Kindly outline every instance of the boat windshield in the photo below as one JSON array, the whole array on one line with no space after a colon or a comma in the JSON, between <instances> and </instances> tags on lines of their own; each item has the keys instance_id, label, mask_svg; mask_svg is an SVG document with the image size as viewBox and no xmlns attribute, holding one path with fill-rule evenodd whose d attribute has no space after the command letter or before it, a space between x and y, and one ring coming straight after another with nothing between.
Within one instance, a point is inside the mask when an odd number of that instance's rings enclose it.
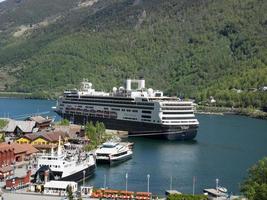
<instances>
[{"instance_id":1,"label":"boat windshield","mask_svg":"<svg viewBox=\"0 0 267 200\"><path fill-rule=\"evenodd\" d=\"M103 144L102 147L107 148L113 148L117 146L119 144L117 143L111 142L107 142Z\"/></svg>"}]
</instances>

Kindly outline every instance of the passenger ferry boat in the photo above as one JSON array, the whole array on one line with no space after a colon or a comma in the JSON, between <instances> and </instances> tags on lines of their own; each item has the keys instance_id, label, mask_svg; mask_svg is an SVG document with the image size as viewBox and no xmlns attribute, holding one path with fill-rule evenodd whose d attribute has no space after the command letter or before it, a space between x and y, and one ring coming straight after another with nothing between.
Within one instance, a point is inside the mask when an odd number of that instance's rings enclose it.
<instances>
[{"instance_id":1,"label":"passenger ferry boat","mask_svg":"<svg viewBox=\"0 0 267 200\"><path fill-rule=\"evenodd\" d=\"M185 140L192 139L196 136L199 123L194 114L193 103L189 101L183 101L176 97L170 97L164 96L162 91L154 90L151 88L145 89L145 79L136 80L126 79L126 88L122 87L117 88L113 87L113 91L109 93L93 89L91 83L84 79L82 83L81 90L74 89L65 91L63 96L58 99L57 106L53 108L60 116L78 124L84 124L88 121L97 122L95 121L103 122L108 129L127 131L129 136L146 136L158 138L165 138L171 140ZM132 90L131 83L137 83L138 85L137 89Z\"/></svg>"},{"instance_id":2,"label":"passenger ferry boat","mask_svg":"<svg viewBox=\"0 0 267 200\"><path fill-rule=\"evenodd\" d=\"M92 175L93 175L96 167L96 163L93 155L85 153L81 154L69 154L65 152L62 152L62 148L60 144L60 138L57 153L53 152L53 151L49 154L44 154L37 158L37 169L36 173L34 177L34 182L46 182L52 180L71 181L75 181L77 182Z\"/></svg>"},{"instance_id":3,"label":"passenger ferry boat","mask_svg":"<svg viewBox=\"0 0 267 200\"><path fill-rule=\"evenodd\" d=\"M111 141L109 141L104 143L96 150L95 155L96 153L96 161L99 163L106 163L113 164L127 160L131 158L133 153L131 149L130 151L129 145L128 143L124 143Z\"/></svg>"}]
</instances>

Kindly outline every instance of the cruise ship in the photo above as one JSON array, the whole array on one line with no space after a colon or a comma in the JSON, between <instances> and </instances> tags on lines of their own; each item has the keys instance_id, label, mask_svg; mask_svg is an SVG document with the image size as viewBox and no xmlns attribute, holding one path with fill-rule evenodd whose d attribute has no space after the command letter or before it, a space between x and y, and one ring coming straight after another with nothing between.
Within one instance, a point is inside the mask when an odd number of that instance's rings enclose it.
<instances>
[{"instance_id":1,"label":"cruise ship","mask_svg":"<svg viewBox=\"0 0 267 200\"><path fill-rule=\"evenodd\" d=\"M37 170L34 177L34 182L45 182L45 175L47 171L50 173L48 179L51 180L74 181L80 181L85 178L90 177L94 173L96 166L96 162L94 157L92 154L72 152L72 154L68 154L67 152L63 152L60 143L60 139L57 152L52 151L48 154L44 154L37 158Z\"/></svg>"},{"instance_id":2,"label":"cruise ship","mask_svg":"<svg viewBox=\"0 0 267 200\"><path fill-rule=\"evenodd\" d=\"M85 124L89 121L95 122L99 121L104 123L107 129L127 131L129 136L142 136L158 138L164 138L170 140L188 140L192 139L196 136L199 123L195 117L193 103L190 101L183 101L176 97L172 97L164 96L163 92L158 90L154 90L151 88L145 89L145 80L142 78L137 80L127 79L125 85L125 87L113 88L111 92L96 91L88 80L84 79L79 90L75 89L65 91L63 96L59 97L57 105L54 109L60 116L67 119L76 124ZM132 83L138 86L136 89L132 89Z\"/></svg>"}]
</instances>

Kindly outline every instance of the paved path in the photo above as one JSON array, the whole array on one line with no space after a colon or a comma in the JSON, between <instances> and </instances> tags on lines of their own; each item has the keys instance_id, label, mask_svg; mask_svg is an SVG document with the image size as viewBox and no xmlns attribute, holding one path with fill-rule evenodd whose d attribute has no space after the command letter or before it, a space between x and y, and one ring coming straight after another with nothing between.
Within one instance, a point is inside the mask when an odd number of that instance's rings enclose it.
<instances>
[{"instance_id":1,"label":"paved path","mask_svg":"<svg viewBox=\"0 0 267 200\"><path fill-rule=\"evenodd\" d=\"M40 195L23 194L20 193L5 193L1 196L3 196L3 200L62 200L65 198L61 197L48 196Z\"/></svg>"}]
</instances>

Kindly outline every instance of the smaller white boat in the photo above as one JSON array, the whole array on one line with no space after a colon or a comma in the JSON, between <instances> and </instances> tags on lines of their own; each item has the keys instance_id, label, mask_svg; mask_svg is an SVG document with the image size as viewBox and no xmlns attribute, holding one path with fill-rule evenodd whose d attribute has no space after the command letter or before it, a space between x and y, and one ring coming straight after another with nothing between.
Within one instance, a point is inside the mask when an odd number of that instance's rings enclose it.
<instances>
[{"instance_id":1,"label":"smaller white boat","mask_svg":"<svg viewBox=\"0 0 267 200\"><path fill-rule=\"evenodd\" d=\"M128 147L131 146L127 143L118 142L110 141L102 144L96 151L96 161L99 163L106 163L113 164L127 160L131 158L133 153L131 149Z\"/></svg>"}]
</instances>

